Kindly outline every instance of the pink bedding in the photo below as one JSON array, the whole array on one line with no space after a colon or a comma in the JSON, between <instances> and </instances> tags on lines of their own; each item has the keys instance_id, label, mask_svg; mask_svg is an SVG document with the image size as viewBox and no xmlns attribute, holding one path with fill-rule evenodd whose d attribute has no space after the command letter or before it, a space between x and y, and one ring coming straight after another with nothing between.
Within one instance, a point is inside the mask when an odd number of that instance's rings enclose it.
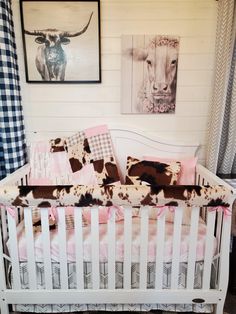
<instances>
[{"instance_id":1,"label":"pink bedding","mask_svg":"<svg viewBox=\"0 0 236 314\"><path fill-rule=\"evenodd\" d=\"M139 262L140 236L140 218L132 218L132 262ZM122 262L124 258L124 236L123 238L124 226L123 221L116 222L116 261ZM149 223L148 262L155 262L156 248L155 244L156 242L156 220L151 220L150 218ZM173 228L174 224L166 222L165 235L165 240L164 261L169 263L172 259L172 248ZM205 246L206 225L200 220L198 230L197 253L196 261L203 261ZM26 241L24 226L24 220L17 226L18 239L19 255L20 261L27 261ZM107 224L99 224L100 242L100 262L106 262L108 253L107 244ZM190 225L182 225L181 248L181 253L180 262L186 262L188 257L189 237ZM84 261L88 262L91 261L91 242L90 225L88 225L83 227L84 247ZM68 262L75 262L75 252L74 229L66 230L67 234L67 250ZM50 231L51 243L51 257L53 261L59 261L58 230ZM43 253L41 232L34 233L35 245L35 254L36 262L43 262Z\"/></svg>"}]
</instances>

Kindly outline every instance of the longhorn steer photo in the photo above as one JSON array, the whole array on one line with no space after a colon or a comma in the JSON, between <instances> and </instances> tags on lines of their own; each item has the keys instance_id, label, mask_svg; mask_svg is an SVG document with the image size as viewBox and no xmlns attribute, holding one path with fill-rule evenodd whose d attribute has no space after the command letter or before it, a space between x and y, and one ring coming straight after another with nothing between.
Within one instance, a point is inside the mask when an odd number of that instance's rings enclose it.
<instances>
[{"instance_id":1,"label":"longhorn steer photo","mask_svg":"<svg viewBox=\"0 0 236 314\"><path fill-rule=\"evenodd\" d=\"M67 61L65 52L62 47L62 45L66 45L70 43L70 38L79 36L86 32L91 20L93 13L92 12L86 25L81 30L76 32L62 31L55 29L36 30L32 31L24 30L25 34L33 36L37 36L34 41L40 45L37 49L37 53L36 55L35 62L37 69L41 76L43 81L65 81L65 73Z\"/></svg>"}]
</instances>

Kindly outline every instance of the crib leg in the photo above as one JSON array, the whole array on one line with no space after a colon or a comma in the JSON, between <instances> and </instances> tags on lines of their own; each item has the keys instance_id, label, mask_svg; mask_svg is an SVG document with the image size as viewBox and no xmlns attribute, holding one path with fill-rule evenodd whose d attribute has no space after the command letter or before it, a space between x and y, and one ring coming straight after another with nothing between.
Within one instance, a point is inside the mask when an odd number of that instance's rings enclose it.
<instances>
[{"instance_id":1,"label":"crib leg","mask_svg":"<svg viewBox=\"0 0 236 314\"><path fill-rule=\"evenodd\" d=\"M3 301L0 301L0 313L3 314L9 314L10 312L9 311L9 307L7 303Z\"/></svg>"},{"instance_id":2,"label":"crib leg","mask_svg":"<svg viewBox=\"0 0 236 314\"><path fill-rule=\"evenodd\" d=\"M215 305L214 314L222 314L224 313L223 308L224 310L224 306L225 300L222 300L220 301Z\"/></svg>"}]
</instances>

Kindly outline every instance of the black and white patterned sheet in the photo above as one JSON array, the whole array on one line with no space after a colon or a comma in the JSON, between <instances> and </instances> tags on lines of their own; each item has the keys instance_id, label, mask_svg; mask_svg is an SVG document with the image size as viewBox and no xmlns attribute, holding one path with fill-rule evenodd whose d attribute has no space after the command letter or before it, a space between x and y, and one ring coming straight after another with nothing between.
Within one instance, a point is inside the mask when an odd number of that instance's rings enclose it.
<instances>
[{"instance_id":1,"label":"black and white patterned sheet","mask_svg":"<svg viewBox=\"0 0 236 314\"><path fill-rule=\"evenodd\" d=\"M14 310L21 312L54 313L85 311L149 311L155 309L165 311L191 312L206 313L212 313L212 305L206 304L124 304L81 304L39 305L41 304L33 305L24 304L14 306ZM84 285L85 289L92 289L92 266L91 262L84 262ZM100 263L100 289L108 289L108 263ZM68 283L69 289L76 289L76 267L75 263L68 263ZM140 275L139 267L139 263L132 263L131 272L131 285L132 289L138 288ZM171 281L171 273L172 263L165 263L163 271L163 289L170 289ZM147 269L147 288L150 289L154 288L155 284L155 263L150 263L149 261ZM204 266L202 262L196 262L194 288L198 289L202 287L203 266ZM22 289L29 289L29 280L26 262L20 262L20 272L22 287ZM37 289L45 289L44 271L44 267L43 263L36 263L37 279ZM52 269L53 289L60 289L60 267L59 263L52 263ZM123 277L124 275L122 262L116 262L116 289L123 289ZM184 289L186 286L187 274L187 263L180 263L179 281L178 285L180 289Z\"/></svg>"}]
</instances>

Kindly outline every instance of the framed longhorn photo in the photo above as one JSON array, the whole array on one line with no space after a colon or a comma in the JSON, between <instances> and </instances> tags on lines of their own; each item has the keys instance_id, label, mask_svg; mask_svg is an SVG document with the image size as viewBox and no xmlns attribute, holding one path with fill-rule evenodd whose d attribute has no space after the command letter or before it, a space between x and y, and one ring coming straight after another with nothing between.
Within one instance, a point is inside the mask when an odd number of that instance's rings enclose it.
<instances>
[{"instance_id":1,"label":"framed longhorn photo","mask_svg":"<svg viewBox=\"0 0 236 314\"><path fill-rule=\"evenodd\" d=\"M21 20L24 50L26 77L26 81L30 83L101 83L101 77L100 35L100 1L79 0L20 0Z\"/></svg>"}]
</instances>

